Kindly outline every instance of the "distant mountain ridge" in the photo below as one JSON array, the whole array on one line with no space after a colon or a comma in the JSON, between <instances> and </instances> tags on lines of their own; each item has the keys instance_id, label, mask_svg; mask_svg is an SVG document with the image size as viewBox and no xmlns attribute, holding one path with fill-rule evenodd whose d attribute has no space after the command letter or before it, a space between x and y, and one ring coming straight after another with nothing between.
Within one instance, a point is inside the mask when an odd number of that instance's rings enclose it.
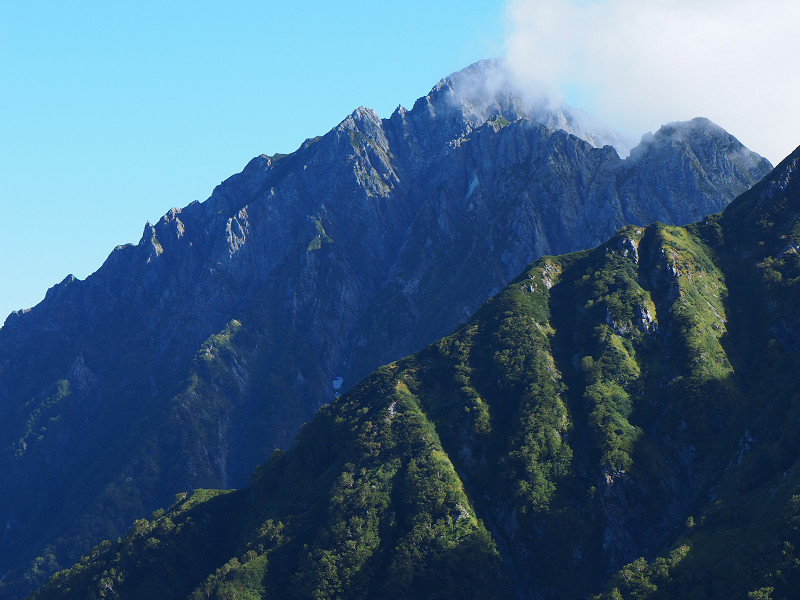
<instances>
[{"instance_id":1,"label":"distant mountain ridge","mask_svg":"<svg viewBox=\"0 0 800 600\"><path fill-rule=\"evenodd\" d=\"M479 83L503 74L489 61L447 77L409 111L400 108L383 121L374 111L360 107L326 135L308 140L293 154L255 157L242 171L217 187L208 201L169 211L158 223L146 225L139 244L117 247L98 271L84 281L66 278L29 312L11 314L0 331L0 466L5 478L0 490L0 522L5 523L0 570L15 583L26 569L31 582L77 558L79 552L103 537L114 537L138 516L166 503L177 490L237 486L277 447L288 447L296 430L339 390L346 390L374 368L418 349L448 333L538 256L591 247L627 223L687 223L719 210L769 171L770 164L706 119L665 126L623 160L611 146L598 148L555 125L581 133L569 113L532 108L515 95Z\"/></svg>"},{"instance_id":2,"label":"distant mountain ridge","mask_svg":"<svg viewBox=\"0 0 800 600\"><path fill-rule=\"evenodd\" d=\"M101 544L68 571L56 575L32 600L103 597L224 598L477 598L645 600L738 598L784 600L795 599L800 581L800 189L800 147L768 176L720 213L688 226L628 226L594 249L538 259L455 332L419 352L376 370L302 428L294 448L276 453L254 471L250 485L238 491L203 490L177 496L172 507L137 521L122 539Z\"/></svg>"}]
</instances>

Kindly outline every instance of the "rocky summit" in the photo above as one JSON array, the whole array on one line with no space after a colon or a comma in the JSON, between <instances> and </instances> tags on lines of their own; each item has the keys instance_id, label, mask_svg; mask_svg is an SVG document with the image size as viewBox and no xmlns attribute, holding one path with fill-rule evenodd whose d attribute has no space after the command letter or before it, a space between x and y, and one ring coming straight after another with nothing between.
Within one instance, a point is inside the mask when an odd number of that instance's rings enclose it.
<instances>
[{"instance_id":1,"label":"rocky summit","mask_svg":"<svg viewBox=\"0 0 800 600\"><path fill-rule=\"evenodd\" d=\"M40 582L102 538L115 538L140 516L168 503L176 492L203 487L223 488L243 485L251 471L277 448L288 448L298 428L324 404L377 367L419 349L450 332L537 257L592 247L626 224L684 224L720 210L769 172L771 165L705 118L670 124L648 135L623 160L613 146L615 135L593 128L567 107L521 95L501 63L486 60L442 80L409 111L401 107L385 120L366 107L357 109L326 135L306 140L294 154L256 157L240 172L219 185L205 202L170 210L158 223L146 225L139 244L116 247L99 270L82 282L70 276L52 288L36 308L10 314L0 332L0 522L4 524L0 568L7 597Z\"/></svg>"}]
</instances>

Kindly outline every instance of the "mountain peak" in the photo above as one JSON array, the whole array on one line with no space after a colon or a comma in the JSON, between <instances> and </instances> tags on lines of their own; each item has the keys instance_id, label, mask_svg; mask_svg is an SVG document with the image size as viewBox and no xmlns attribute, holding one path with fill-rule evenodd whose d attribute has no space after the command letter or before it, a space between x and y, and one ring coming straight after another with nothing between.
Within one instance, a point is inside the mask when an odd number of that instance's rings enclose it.
<instances>
[{"instance_id":1,"label":"mountain peak","mask_svg":"<svg viewBox=\"0 0 800 600\"><path fill-rule=\"evenodd\" d=\"M496 58L482 60L472 64L441 79L432 89L432 93L444 90L450 90L460 98L477 103L480 99L493 100L498 96L498 92L506 91L513 92L517 87L513 74L504 61Z\"/></svg>"},{"instance_id":2,"label":"mountain peak","mask_svg":"<svg viewBox=\"0 0 800 600\"><path fill-rule=\"evenodd\" d=\"M767 173L772 167L769 161L747 148L735 137L720 126L705 117L698 117L687 121L671 122L660 127L656 132L643 135L639 144L631 150L630 159L633 163L653 154L663 158L664 153L670 154L690 152L697 157L703 157L703 163L716 164L724 154L724 162L740 172L757 168ZM729 197L732 199L741 192L737 191Z\"/></svg>"},{"instance_id":3,"label":"mountain peak","mask_svg":"<svg viewBox=\"0 0 800 600\"><path fill-rule=\"evenodd\" d=\"M626 154L631 145L621 134L597 122L589 115L567 104L563 99L542 87L523 84L503 59L493 58L479 61L440 80L433 88L428 96L417 101L415 108L426 102L438 113L453 111L460 112L465 122L474 126L481 125L491 118L497 116L513 121L523 118L543 125L552 130L563 130L584 140L596 147L608 145L614 146L621 155Z\"/></svg>"},{"instance_id":4,"label":"mountain peak","mask_svg":"<svg viewBox=\"0 0 800 600\"><path fill-rule=\"evenodd\" d=\"M370 130L381 127L382 122L380 117L374 109L368 107L360 106L353 111L338 125L337 129L356 130L361 130L365 129Z\"/></svg>"},{"instance_id":5,"label":"mountain peak","mask_svg":"<svg viewBox=\"0 0 800 600\"><path fill-rule=\"evenodd\" d=\"M654 135L657 137L668 137L674 139L685 139L688 137L695 137L701 134L710 135L716 137L730 136L730 134L721 127L706 117L696 117L691 120L672 122L662 125Z\"/></svg>"}]
</instances>

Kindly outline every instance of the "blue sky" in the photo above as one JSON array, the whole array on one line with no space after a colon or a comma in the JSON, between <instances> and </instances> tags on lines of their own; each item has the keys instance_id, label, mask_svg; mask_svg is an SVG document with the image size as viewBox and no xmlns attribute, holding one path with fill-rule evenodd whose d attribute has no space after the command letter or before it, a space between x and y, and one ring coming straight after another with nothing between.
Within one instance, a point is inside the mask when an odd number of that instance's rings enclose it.
<instances>
[{"instance_id":1,"label":"blue sky","mask_svg":"<svg viewBox=\"0 0 800 600\"><path fill-rule=\"evenodd\" d=\"M299 1L176 2L143 0L135 2L6 2L0 9L0 220L0 324L10 311L35 305L50 287L71 273L82 279L97 269L116 244L137 243L146 220L155 221L171 208L207 198L217 183L242 169L253 155L292 152L306 138L325 133L361 104L387 117L400 104L409 107L441 78L482 58L505 55L521 77L543 82L611 125L637 137L667 121L707 116L738 136L745 144L776 162L800 143L800 125L794 103L800 91L791 67L772 60L793 55L794 27L800 20L794 0L680 0L641 3L633 0L503 0L384 3Z\"/></svg>"}]
</instances>

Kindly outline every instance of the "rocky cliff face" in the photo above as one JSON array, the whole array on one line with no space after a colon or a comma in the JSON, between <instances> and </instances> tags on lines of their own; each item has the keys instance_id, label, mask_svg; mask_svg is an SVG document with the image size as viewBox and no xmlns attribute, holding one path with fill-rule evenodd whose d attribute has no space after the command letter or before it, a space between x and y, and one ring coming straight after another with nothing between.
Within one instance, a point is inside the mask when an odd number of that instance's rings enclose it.
<instances>
[{"instance_id":1,"label":"rocky cliff face","mask_svg":"<svg viewBox=\"0 0 800 600\"><path fill-rule=\"evenodd\" d=\"M800 577L800 361L796 345L800 304L800 148L767 177L720 213L688 226L628 226L594 249L538 259L484 305L458 330L421 351L374 371L341 397L323 407L298 433L296 444L257 467L247 488L226 492L204 490L178 496L172 507L140 521L120 540L103 542L71 569L55 576L33 599L101 596L185 598L507 598L532 599L796 598Z\"/></svg>"},{"instance_id":2,"label":"rocky cliff face","mask_svg":"<svg viewBox=\"0 0 800 600\"><path fill-rule=\"evenodd\" d=\"M686 223L719 209L762 177L771 166L718 127L703 119L665 126L621 159L612 146L596 147L614 136L589 131L569 109L524 100L512 90L500 64L486 61L445 79L408 111L400 107L387 120L361 107L325 136L308 140L292 155L254 158L243 171L219 185L208 200L168 212L157 224L146 224L140 243L116 248L98 271L83 282L70 277L50 290L43 302L27 312L12 313L0 331L0 466L6 480L0 492L0 522L5 523L0 570L23 569L34 556L44 557L30 571L41 574L76 557L74 549L103 537L113 537L133 520L184 488L237 486L276 447L288 447L297 428L323 404L377 366L420 348L449 332L536 257L592 246L626 223Z\"/></svg>"}]
</instances>

